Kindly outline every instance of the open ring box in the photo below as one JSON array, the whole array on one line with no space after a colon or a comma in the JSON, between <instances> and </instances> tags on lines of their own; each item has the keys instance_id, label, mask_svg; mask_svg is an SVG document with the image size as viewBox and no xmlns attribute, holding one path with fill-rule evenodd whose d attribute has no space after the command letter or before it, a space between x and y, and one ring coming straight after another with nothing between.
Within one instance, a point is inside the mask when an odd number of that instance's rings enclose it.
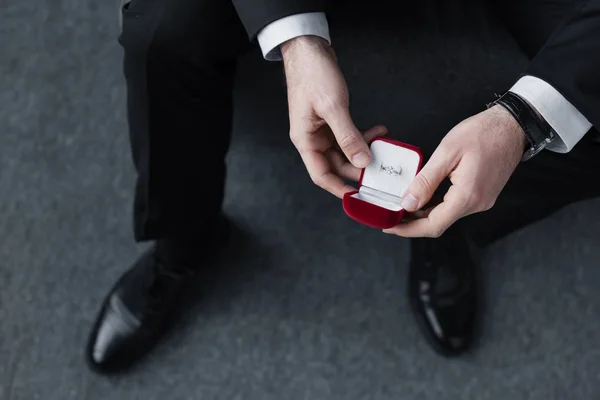
<instances>
[{"instance_id":1,"label":"open ring box","mask_svg":"<svg viewBox=\"0 0 600 400\"><path fill-rule=\"evenodd\" d=\"M351 192L345 194L342 201L344 210L349 217L363 224L374 228L387 229L397 225L404 218L405 210L401 207L402 196L421 168L422 162L422 154L417 147L386 138L378 137L373 140L370 145L371 153L371 161L367 167L362 170L359 182L359 190Z\"/></svg>"}]
</instances>

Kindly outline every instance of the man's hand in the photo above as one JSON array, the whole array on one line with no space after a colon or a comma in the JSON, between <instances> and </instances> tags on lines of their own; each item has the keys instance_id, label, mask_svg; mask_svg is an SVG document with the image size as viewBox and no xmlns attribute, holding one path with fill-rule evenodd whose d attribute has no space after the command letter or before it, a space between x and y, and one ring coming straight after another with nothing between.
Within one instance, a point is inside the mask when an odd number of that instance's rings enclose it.
<instances>
[{"instance_id":1,"label":"man's hand","mask_svg":"<svg viewBox=\"0 0 600 400\"><path fill-rule=\"evenodd\" d=\"M350 118L348 89L334 52L327 42L321 38L305 36L293 39L281 45L281 49L284 62L288 91L290 127L290 138L297 149L314 183L340 198L347 192L354 189L344 183L343 178L358 180L360 175L360 169L366 167L370 161L370 153L367 143L372 138L386 133L386 128L382 126L374 126L363 136Z\"/></svg>"},{"instance_id":2,"label":"man's hand","mask_svg":"<svg viewBox=\"0 0 600 400\"><path fill-rule=\"evenodd\" d=\"M495 106L460 123L447 134L424 167L413 181L404 195L402 205L409 212L415 212L412 219L384 232L391 233L404 237L438 237L457 220L471 214L488 210L493 206L498 196L506 184L522 157L527 141L521 128L515 119L502 106ZM433 196L435 191L447 176L453 184L443 198L443 202L430 208L422 210Z\"/></svg>"}]
</instances>

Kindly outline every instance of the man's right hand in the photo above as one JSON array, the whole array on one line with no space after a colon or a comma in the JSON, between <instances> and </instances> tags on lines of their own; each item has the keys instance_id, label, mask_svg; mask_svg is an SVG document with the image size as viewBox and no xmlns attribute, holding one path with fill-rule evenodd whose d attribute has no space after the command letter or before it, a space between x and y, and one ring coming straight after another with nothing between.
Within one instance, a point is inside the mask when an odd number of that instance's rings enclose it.
<instances>
[{"instance_id":1,"label":"man's right hand","mask_svg":"<svg viewBox=\"0 0 600 400\"><path fill-rule=\"evenodd\" d=\"M314 183L340 198L354 188L345 184L343 178L358 181L360 174L360 170L368 165L371 157L367 142L376 137L386 133L386 127L379 125L371 128L363 134L354 125L349 112L349 97L347 85L337 62L337 58L333 50L324 39L311 36L302 36L283 43L281 47L287 81L291 140L299 152L306 167Z\"/></svg>"}]
</instances>

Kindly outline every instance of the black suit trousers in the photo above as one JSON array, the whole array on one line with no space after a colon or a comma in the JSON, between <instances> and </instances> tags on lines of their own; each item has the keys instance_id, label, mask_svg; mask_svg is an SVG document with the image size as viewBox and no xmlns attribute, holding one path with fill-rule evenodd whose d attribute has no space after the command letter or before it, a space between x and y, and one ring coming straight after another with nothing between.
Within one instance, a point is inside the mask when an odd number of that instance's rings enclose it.
<instances>
[{"instance_id":1,"label":"black suit trousers","mask_svg":"<svg viewBox=\"0 0 600 400\"><path fill-rule=\"evenodd\" d=\"M222 206L226 171L225 158L229 145L233 110L232 92L237 59L250 45L246 32L231 1L222 0L134 0L122 9L123 27L119 40L124 49L124 70L127 86L127 104L132 153L137 172L134 212L135 239L141 241L157 239L209 235ZM519 167L491 210L464 219L469 231L479 244L485 245L517 229L542 218L571 203L600 195L600 184L595 183L593 171L600 171L600 145L592 140L589 134L568 154L558 154L546 151ZM501 1L495 9L525 53L531 58L539 51L562 18L572 7L573 1L564 0L515 1ZM439 132L424 140L439 142L443 133Z\"/></svg>"}]
</instances>

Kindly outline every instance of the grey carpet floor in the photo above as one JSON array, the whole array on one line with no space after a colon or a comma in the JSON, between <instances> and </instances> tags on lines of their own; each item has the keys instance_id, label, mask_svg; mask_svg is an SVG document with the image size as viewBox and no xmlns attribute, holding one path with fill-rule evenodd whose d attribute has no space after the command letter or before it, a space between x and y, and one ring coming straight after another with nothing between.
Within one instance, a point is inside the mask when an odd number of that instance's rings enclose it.
<instances>
[{"instance_id":1,"label":"grey carpet floor","mask_svg":"<svg viewBox=\"0 0 600 400\"><path fill-rule=\"evenodd\" d=\"M176 332L137 368L123 376L104 378L88 372L81 353L97 307L108 289L143 247L132 240L130 210L134 177L127 142L124 88L114 3L85 0L24 1L3 0L0 15L0 400L139 399L561 399L600 399L600 246L600 202L592 201L570 207L493 245L484 255L482 268L486 292L481 341L471 354L451 361L432 354L413 323L405 298L408 242L355 224L343 214L340 202L313 186L287 137L286 103L280 66L263 62L256 51L243 58L236 98L236 114L225 209L237 227L230 252L222 258L223 273L213 289L188 309ZM489 94L507 87L526 63L507 36L469 13L451 20L457 31L438 23L435 11L407 19L431 34L427 21L441 29L439 37L413 30L405 19L351 30L359 21L338 22L334 39L351 87L354 116L361 127L378 121L389 125L392 137L419 144L419 136L436 129L447 129L490 99Z\"/></svg>"}]
</instances>

